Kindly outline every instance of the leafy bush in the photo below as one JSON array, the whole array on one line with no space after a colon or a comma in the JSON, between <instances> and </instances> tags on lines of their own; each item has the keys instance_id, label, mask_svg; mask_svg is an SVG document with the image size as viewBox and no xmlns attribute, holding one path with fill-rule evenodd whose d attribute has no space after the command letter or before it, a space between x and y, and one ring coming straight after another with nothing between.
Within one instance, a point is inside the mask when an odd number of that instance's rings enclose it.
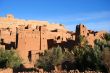
<instances>
[{"instance_id":1,"label":"leafy bush","mask_svg":"<svg viewBox=\"0 0 110 73\"><path fill-rule=\"evenodd\" d=\"M85 38L82 36L79 37L79 44L75 46L74 47L73 49L68 51L66 48L62 53L62 49L60 47L54 48L51 49L44 52L44 54L40 55L40 59L38 60L36 64L38 68L39 67L40 67L47 71L49 71L53 69L54 69L54 67L60 64L63 64L61 65L65 67L62 67L67 70L76 69L80 69L78 70L84 71L90 69L88 70L93 70L97 71L98 69L98 71L107 72L107 69L108 68L109 68L110 61L108 60L109 58L109 50L106 54L105 48L109 48L110 45L107 43L110 42L109 38L110 36L110 35L107 34L105 38L106 39L100 40L95 40L94 44L95 42L95 44L94 48L90 47L87 42L86 38ZM105 65L105 63L107 67L106 69Z\"/></svg>"},{"instance_id":2,"label":"leafy bush","mask_svg":"<svg viewBox=\"0 0 110 73\"><path fill-rule=\"evenodd\" d=\"M104 44L106 46L103 47L102 56L102 60L105 65L106 68L109 73L110 71L110 57L109 59L110 55L110 33L106 33L104 37L105 42L106 40L106 45ZM101 46L101 45L100 44L100 46Z\"/></svg>"},{"instance_id":3,"label":"leafy bush","mask_svg":"<svg viewBox=\"0 0 110 73\"><path fill-rule=\"evenodd\" d=\"M109 70L110 72L110 57L109 59L110 53L110 33L106 33L104 36L104 39L100 40L96 39L95 42L94 42L97 47L99 47L100 50L101 48L101 54L102 56L101 59L102 57L101 61L103 64L104 65L103 70L107 73Z\"/></svg>"},{"instance_id":4,"label":"leafy bush","mask_svg":"<svg viewBox=\"0 0 110 73\"><path fill-rule=\"evenodd\" d=\"M64 57L63 58L63 62L67 61L74 62L75 61L74 52L70 51L69 52L66 48L64 52L63 51Z\"/></svg>"},{"instance_id":5,"label":"leafy bush","mask_svg":"<svg viewBox=\"0 0 110 73\"><path fill-rule=\"evenodd\" d=\"M101 53L99 48L97 47L93 48L95 49L89 47L88 45L85 45L85 47L80 47L78 46L73 49L74 55L75 53L76 64L78 69L81 70L85 70L89 69L96 70L100 70L101 60Z\"/></svg>"},{"instance_id":6,"label":"leafy bush","mask_svg":"<svg viewBox=\"0 0 110 73\"><path fill-rule=\"evenodd\" d=\"M71 68L67 65L71 65L70 64L72 65L70 66L74 68L75 65L76 69L82 70L83 71L88 69L95 70L100 70L100 72L102 67L101 60L101 51L98 46L95 46L94 49L89 47L90 46L86 45L82 47L80 46L76 46L78 47L72 48L74 49L70 51L66 50L62 52L62 49L60 47L54 48L51 49L44 52L44 54L40 55L40 59L37 61L36 66L39 67L40 67L47 71L52 71L50 70L54 69L54 67L60 64L64 64L62 65L65 66L66 64L68 70L69 70L68 68ZM66 69L66 67L64 67L64 68Z\"/></svg>"},{"instance_id":7,"label":"leafy bush","mask_svg":"<svg viewBox=\"0 0 110 73\"><path fill-rule=\"evenodd\" d=\"M14 68L20 66L21 62L21 61L19 57L15 51L16 50L3 50L1 47L0 52L0 68L8 68L6 67Z\"/></svg>"},{"instance_id":8,"label":"leafy bush","mask_svg":"<svg viewBox=\"0 0 110 73\"><path fill-rule=\"evenodd\" d=\"M50 70L54 69L54 67L62 63L63 59L63 53L61 48L59 47L55 48L53 48L49 50L47 50L43 53L45 54L40 55L40 59L37 61L36 66L39 67L40 67L47 71L52 71Z\"/></svg>"},{"instance_id":9,"label":"leafy bush","mask_svg":"<svg viewBox=\"0 0 110 73\"><path fill-rule=\"evenodd\" d=\"M107 41L110 41L110 33L106 33L105 36L104 36Z\"/></svg>"},{"instance_id":10,"label":"leafy bush","mask_svg":"<svg viewBox=\"0 0 110 73\"><path fill-rule=\"evenodd\" d=\"M110 50L107 48L106 47L103 51L102 56L103 61L108 72L109 71L110 73Z\"/></svg>"}]
</instances>

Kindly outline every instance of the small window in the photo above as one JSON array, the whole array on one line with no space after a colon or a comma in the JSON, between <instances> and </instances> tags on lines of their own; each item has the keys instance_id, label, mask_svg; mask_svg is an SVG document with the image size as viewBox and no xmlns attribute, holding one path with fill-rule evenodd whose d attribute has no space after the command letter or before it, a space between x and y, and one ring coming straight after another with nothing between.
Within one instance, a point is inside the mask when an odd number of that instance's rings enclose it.
<instances>
[{"instance_id":1,"label":"small window","mask_svg":"<svg viewBox=\"0 0 110 73\"><path fill-rule=\"evenodd\" d=\"M31 63L32 60L32 55L30 50L28 53L28 58Z\"/></svg>"},{"instance_id":2,"label":"small window","mask_svg":"<svg viewBox=\"0 0 110 73\"><path fill-rule=\"evenodd\" d=\"M60 38L60 36L58 36L57 39L58 41Z\"/></svg>"},{"instance_id":3,"label":"small window","mask_svg":"<svg viewBox=\"0 0 110 73\"><path fill-rule=\"evenodd\" d=\"M10 36L12 34L10 31Z\"/></svg>"},{"instance_id":4,"label":"small window","mask_svg":"<svg viewBox=\"0 0 110 73\"><path fill-rule=\"evenodd\" d=\"M62 39L63 41L63 38Z\"/></svg>"},{"instance_id":5,"label":"small window","mask_svg":"<svg viewBox=\"0 0 110 73\"><path fill-rule=\"evenodd\" d=\"M86 34L89 36L89 33Z\"/></svg>"},{"instance_id":6,"label":"small window","mask_svg":"<svg viewBox=\"0 0 110 73\"><path fill-rule=\"evenodd\" d=\"M94 37L96 35L94 32Z\"/></svg>"}]
</instances>

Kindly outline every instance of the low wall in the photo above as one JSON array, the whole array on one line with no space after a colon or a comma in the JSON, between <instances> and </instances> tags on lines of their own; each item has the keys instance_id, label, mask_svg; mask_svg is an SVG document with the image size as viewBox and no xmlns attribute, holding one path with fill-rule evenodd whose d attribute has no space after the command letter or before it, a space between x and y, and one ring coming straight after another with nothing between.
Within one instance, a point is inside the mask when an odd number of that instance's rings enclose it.
<instances>
[{"instance_id":1,"label":"low wall","mask_svg":"<svg viewBox=\"0 0 110 73\"><path fill-rule=\"evenodd\" d=\"M40 70L37 72L32 71L34 72L17 72L20 73L102 73L102 72L90 71L79 72L79 70L70 70L69 72L65 71L56 71L54 70L50 72L46 72L42 70Z\"/></svg>"},{"instance_id":2,"label":"low wall","mask_svg":"<svg viewBox=\"0 0 110 73\"><path fill-rule=\"evenodd\" d=\"M13 69L8 68L6 69L0 69L0 73L13 73Z\"/></svg>"}]
</instances>

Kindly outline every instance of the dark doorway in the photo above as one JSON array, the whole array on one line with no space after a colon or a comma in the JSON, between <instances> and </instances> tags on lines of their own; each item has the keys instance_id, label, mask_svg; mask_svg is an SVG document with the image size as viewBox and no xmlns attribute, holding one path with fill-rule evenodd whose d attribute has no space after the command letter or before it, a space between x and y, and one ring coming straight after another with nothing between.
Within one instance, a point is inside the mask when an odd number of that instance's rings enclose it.
<instances>
[{"instance_id":1,"label":"dark doorway","mask_svg":"<svg viewBox=\"0 0 110 73\"><path fill-rule=\"evenodd\" d=\"M28 53L28 58L31 63L32 60L32 54L30 50Z\"/></svg>"},{"instance_id":2,"label":"dark doorway","mask_svg":"<svg viewBox=\"0 0 110 73\"><path fill-rule=\"evenodd\" d=\"M47 41L48 45L48 49L53 48L51 47L55 46L55 41L52 39L48 39Z\"/></svg>"}]
</instances>

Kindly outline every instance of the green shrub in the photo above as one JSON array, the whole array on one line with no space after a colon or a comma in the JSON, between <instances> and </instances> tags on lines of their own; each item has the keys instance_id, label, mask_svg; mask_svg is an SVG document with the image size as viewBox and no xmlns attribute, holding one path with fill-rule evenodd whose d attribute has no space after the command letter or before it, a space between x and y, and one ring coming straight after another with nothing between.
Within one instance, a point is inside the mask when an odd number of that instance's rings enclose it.
<instances>
[{"instance_id":1,"label":"green shrub","mask_svg":"<svg viewBox=\"0 0 110 73\"><path fill-rule=\"evenodd\" d=\"M110 72L110 52L109 48L105 48L102 53L102 59L104 63L107 70L108 71Z\"/></svg>"},{"instance_id":2,"label":"green shrub","mask_svg":"<svg viewBox=\"0 0 110 73\"><path fill-rule=\"evenodd\" d=\"M74 52L70 51L69 52L66 48L64 52L63 51L64 57L63 58L63 62L67 61L74 62L75 61Z\"/></svg>"},{"instance_id":3,"label":"green shrub","mask_svg":"<svg viewBox=\"0 0 110 73\"><path fill-rule=\"evenodd\" d=\"M107 41L110 41L110 33L106 33L105 36L104 36Z\"/></svg>"},{"instance_id":4,"label":"green shrub","mask_svg":"<svg viewBox=\"0 0 110 73\"><path fill-rule=\"evenodd\" d=\"M19 57L15 51L16 50L6 50L0 49L0 68L5 68L10 67L11 68L15 68L19 66L20 66L21 62L20 58Z\"/></svg>"},{"instance_id":5,"label":"green shrub","mask_svg":"<svg viewBox=\"0 0 110 73\"><path fill-rule=\"evenodd\" d=\"M94 70L100 70L101 60L101 52L99 48L97 47L93 48L95 49L88 47L90 46L85 45L85 47L80 47L78 46L73 49L74 55L75 53L76 64L78 69L83 70L91 69Z\"/></svg>"},{"instance_id":6,"label":"green shrub","mask_svg":"<svg viewBox=\"0 0 110 73\"><path fill-rule=\"evenodd\" d=\"M55 48L53 48L49 50L47 50L43 53L45 54L40 55L40 59L37 61L36 66L37 67L43 68L45 71L52 71L50 70L54 69L54 67L62 63L63 59L63 53L61 48L59 47Z\"/></svg>"}]
</instances>

